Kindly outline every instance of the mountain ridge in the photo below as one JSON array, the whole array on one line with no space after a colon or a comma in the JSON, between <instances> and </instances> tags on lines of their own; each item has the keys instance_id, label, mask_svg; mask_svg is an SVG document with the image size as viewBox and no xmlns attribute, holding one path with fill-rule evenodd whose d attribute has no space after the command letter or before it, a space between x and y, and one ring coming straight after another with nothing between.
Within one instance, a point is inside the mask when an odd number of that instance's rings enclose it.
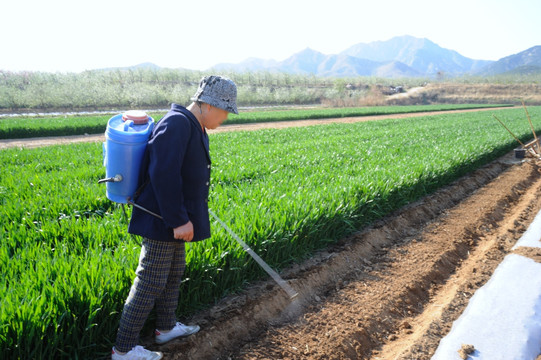
<instances>
[{"instance_id":1,"label":"mountain ridge","mask_svg":"<svg viewBox=\"0 0 541 360\"><path fill-rule=\"evenodd\" d=\"M316 76L333 77L375 76L390 78L449 76L454 77L464 75L495 75L511 71L526 65L541 67L541 46L535 46L520 53L508 56L497 61L473 59L461 55L457 51L443 48L426 38L418 38L406 35L391 38L390 40L356 44L337 54L326 55L310 48L306 48L282 61L268 60L250 58L237 64L217 64L210 69L214 70L240 72L255 71L284 72L294 74L312 74ZM501 62L508 63L506 67Z\"/></svg>"},{"instance_id":2,"label":"mountain ridge","mask_svg":"<svg viewBox=\"0 0 541 360\"><path fill-rule=\"evenodd\" d=\"M393 37L389 40L355 44L336 54L327 55L308 47L281 61L250 57L239 63L220 63L206 70L241 73L264 71L274 73L283 73L324 77L344 77L373 76L386 78L439 77L455 77L467 75L480 76L491 76L503 74L512 75L526 75L541 74L541 45L534 46L519 53L510 55L496 61L473 59L463 56L454 50L443 48L426 38L418 38L407 35ZM159 66L149 63L143 63L127 68L159 68Z\"/></svg>"}]
</instances>

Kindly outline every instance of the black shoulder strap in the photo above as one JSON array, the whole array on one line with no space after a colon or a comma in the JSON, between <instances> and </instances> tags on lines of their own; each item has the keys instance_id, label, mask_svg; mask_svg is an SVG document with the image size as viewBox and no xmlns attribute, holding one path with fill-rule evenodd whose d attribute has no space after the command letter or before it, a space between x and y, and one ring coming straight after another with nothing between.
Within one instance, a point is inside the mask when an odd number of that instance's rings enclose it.
<instances>
[{"instance_id":1,"label":"black shoulder strap","mask_svg":"<svg viewBox=\"0 0 541 360\"><path fill-rule=\"evenodd\" d=\"M143 190L145 186L149 184L150 182L150 176L148 172L149 162L150 157L148 147L145 150L141 164L141 167L139 171L138 180L138 187L133 196L132 202L133 201L135 202Z\"/></svg>"}]
</instances>

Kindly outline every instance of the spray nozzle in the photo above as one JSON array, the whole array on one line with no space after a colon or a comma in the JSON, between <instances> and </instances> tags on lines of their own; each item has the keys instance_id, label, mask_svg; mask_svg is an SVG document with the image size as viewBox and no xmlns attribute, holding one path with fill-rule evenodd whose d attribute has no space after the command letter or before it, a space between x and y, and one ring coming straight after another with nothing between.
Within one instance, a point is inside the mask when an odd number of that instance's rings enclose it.
<instances>
[{"instance_id":1,"label":"spray nozzle","mask_svg":"<svg viewBox=\"0 0 541 360\"><path fill-rule=\"evenodd\" d=\"M99 184L107 182L121 182L123 179L122 175L118 174L113 177L101 179L98 182Z\"/></svg>"}]
</instances>

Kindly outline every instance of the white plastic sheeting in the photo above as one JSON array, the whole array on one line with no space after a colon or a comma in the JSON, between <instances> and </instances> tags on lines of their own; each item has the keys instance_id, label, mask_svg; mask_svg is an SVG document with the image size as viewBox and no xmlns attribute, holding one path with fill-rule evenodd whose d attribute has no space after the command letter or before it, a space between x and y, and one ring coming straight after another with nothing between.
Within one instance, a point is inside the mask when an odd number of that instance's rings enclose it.
<instances>
[{"instance_id":1,"label":"white plastic sheeting","mask_svg":"<svg viewBox=\"0 0 541 360\"><path fill-rule=\"evenodd\" d=\"M541 210L532 222L527 230L517 242L513 248L513 250L519 247L534 247L541 248Z\"/></svg>"},{"instance_id":2,"label":"white plastic sheeting","mask_svg":"<svg viewBox=\"0 0 541 360\"><path fill-rule=\"evenodd\" d=\"M432 360L462 360L458 352L463 344L474 345L475 351L470 355L470 359L497 360L520 360L535 359L541 352L541 264L529 258L514 253L506 256L502 262L496 269L490 280L474 294L462 315L455 321L449 334L442 339ZM526 231L516 244L513 249L522 246L541 247L541 211Z\"/></svg>"}]
</instances>

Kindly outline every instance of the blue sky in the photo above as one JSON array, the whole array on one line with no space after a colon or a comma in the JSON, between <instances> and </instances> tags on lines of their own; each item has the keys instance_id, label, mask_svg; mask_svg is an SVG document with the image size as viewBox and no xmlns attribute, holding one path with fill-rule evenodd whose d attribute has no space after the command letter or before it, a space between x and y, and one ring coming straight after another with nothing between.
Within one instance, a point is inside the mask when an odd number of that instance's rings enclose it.
<instances>
[{"instance_id":1,"label":"blue sky","mask_svg":"<svg viewBox=\"0 0 541 360\"><path fill-rule=\"evenodd\" d=\"M464 56L475 59L496 60L541 44L541 0L457 0L453 1L413 0L356 1L352 0L274 0L270 1L244 0L155 0L149 1L131 0L96 0L85 2L73 0L6 0L0 6L0 70L21 71L76 72L98 68L133 65L144 62L151 62L164 67L204 70L216 64L226 62L238 63L250 57L282 60L308 47L326 54L336 54L355 44L387 40L395 36L406 35L429 39L444 48L455 50Z\"/></svg>"}]
</instances>

